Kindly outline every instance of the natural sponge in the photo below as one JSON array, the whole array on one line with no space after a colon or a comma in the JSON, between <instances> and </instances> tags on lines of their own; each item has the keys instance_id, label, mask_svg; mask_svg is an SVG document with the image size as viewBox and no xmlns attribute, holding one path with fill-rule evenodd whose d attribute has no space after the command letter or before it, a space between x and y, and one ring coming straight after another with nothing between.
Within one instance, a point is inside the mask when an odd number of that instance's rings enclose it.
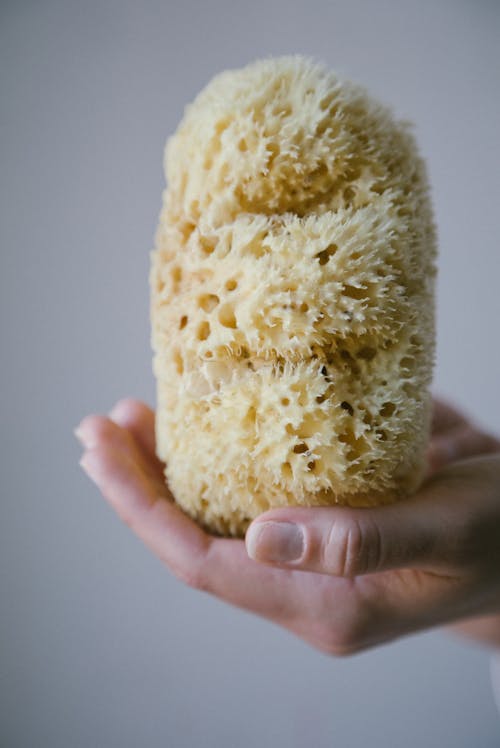
<instances>
[{"instance_id":1,"label":"natural sponge","mask_svg":"<svg viewBox=\"0 0 500 748\"><path fill-rule=\"evenodd\" d=\"M215 77L188 108L176 134L167 142L165 163L167 182L150 274L152 331L157 392L156 434L158 456L166 462L166 476L176 500L192 516L214 532L241 535L251 519L268 508L286 505L374 504L392 501L415 490L422 476L430 410L429 388L434 352L434 317L435 237L424 166L409 128L355 85L299 56L260 61Z\"/></svg>"}]
</instances>

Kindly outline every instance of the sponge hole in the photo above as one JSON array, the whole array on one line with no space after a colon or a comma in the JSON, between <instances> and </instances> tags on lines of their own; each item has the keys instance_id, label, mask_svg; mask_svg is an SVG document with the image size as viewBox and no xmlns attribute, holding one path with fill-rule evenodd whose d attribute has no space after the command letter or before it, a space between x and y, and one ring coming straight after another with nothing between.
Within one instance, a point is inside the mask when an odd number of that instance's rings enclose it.
<instances>
[{"instance_id":1,"label":"sponge hole","mask_svg":"<svg viewBox=\"0 0 500 748\"><path fill-rule=\"evenodd\" d=\"M385 418L393 415L396 409L395 403L391 402L385 402L380 410L380 415Z\"/></svg>"},{"instance_id":2,"label":"sponge hole","mask_svg":"<svg viewBox=\"0 0 500 748\"><path fill-rule=\"evenodd\" d=\"M198 220L200 216L200 209L199 200L193 200L189 206L191 214L195 221L199 221Z\"/></svg>"},{"instance_id":3,"label":"sponge hole","mask_svg":"<svg viewBox=\"0 0 500 748\"><path fill-rule=\"evenodd\" d=\"M375 357L377 352L375 348L367 346L365 346L358 351L356 355L359 358L367 361L371 361Z\"/></svg>"},{"instance_id":4,"label":"sponge hole","mask_svg":"<svg viewBox=\"0 0 500 748\"><path fill-rule=\"evenodd\" d=\"M302 454L308 451L308 447L307 443L303 442L300 443L295 445L292 451L296 454Z\"/></svg>"},{"instance_id":5,"label":"sponge hole","mask_svg":"<svg viewBox=\"0 0 500 748\"><path fill-rule=\"evenodd\" d=\"M199 237L200 248L204 254L209 255L213 253L215 249L216 243L213 239L203 236Z\"/></svg>"},{"instance_id":6,"label":"sponge hole","mask_svg":"<svg viewBox=\"0 0 500 748\"><path fill-rule=\"evenodd\" d=\"M292 115L292 107L289 105L283 105L281 104L274 107L272 111L272 115L276 117L284 117Z\"/></svg>"},{"instance_id":7,"label":"sponge hole","mask_svg":"<svg viewBox=\"0 0 500 748\"><path fill-rule=\"evenodd\" d=\"M340 405L342 409L348 412L351 417L354 413L354 410L351 404L347 401L342 401Z\"/></svg>"},{"instance_id":8,"label":"sponge hole","mask_svg":"<svg viewBox=\"0 0 500 748\"><path fill-rule=\"evenodd\" d=\"M188 320L188 317L185 315L183 315L180 320L179 325L179 329L181 330L185 328L187 324Z\"/></svg>"},{"instance_id":9,"label":"sponge hole","mask_svg":"<svg viewBox=\"0 0 500 748\"><path fill-rule=\"evenodd\" d=\"M171 271L171 276L173 283L175 286L179 284L182 280L182 271L181 267L177 266L174 266Z\"/></svg>"},{"instance_id":10,"label":"sponge hole","mask_svg":"<svg viewBox=\"0 0 500 748\"><path fill-rule=\"evenodd\" d=\"M278 144L276 143L271 143L273 142L267 144L266 149L269 154L268 162L268 166L270 166L278 155L280 154L280 148Z\"/></svg>"},{"instance_id":11,"label":"sponge hole","mask_svg":"<svg viewBox=\"0 0 500 748\"><path fill-rule=\"evenodd\" d=\"M200 341L204 341L205 340L209 337L210 333L210 324L206 321L202 321L198 327L197 336Z\"/></svg>"},{"instance_id":12,"label":"sponge hole","mask_svg":"<svg viewBox=\"0 0 500 748\"><path fill-rule=\"evenodd\" d=\"M330 118L328 117L323 118L318 124L316 128L315 133L317 136L321 136L325 134L326 130L330 128Z\"/></svg>"},{"instance_id":13,"label":"sponge hole","mask_svg":"<svg viewBox=\"0 0 500 748\"><path fill-rule=\"evenodd\" d=\"M344 284L341 292L343 296L357 300L361 300L367 298L368 294L365 288L353 286L348 284Z\"/></svg>"},{"instance_id":14,"label":"sponge hole","mask_svg":"<svg viewBox=\"0 0 500 748\"><path fill-rule=\"evenodd\" d=\"M291 390L297 393L297 401L300 407L304 407L308 404L309 400L308 393L303 387L300 383L293 383L290 388Z\"/></svg>"},{"instance_id":15,"label":"sponge hole","mask_svg":"<svg viewBox=\"0 0 500 748\"><path fill-rule=\"evenodd\" d=\"M415 369L415 360L408 356L404 356L400 361L401 376L406 379L408 379L412 377L414 373Z\"/></svg>"},{"instance_id":16,"label":"sponge hole","mask_svg":"<svg viewBox=\"0 0 500 748\"><path fill-rule=\"evenodd\" d=\"M196 228L195 224L194 224L190 222L186 222L180 226L180 230L183 236L185 241L187 242L190 237L195 229Z\"/></svg>"},{"instance_id":17,"label":"sponge hole","mask_svg":"<svg viewBox=\"0 0 500 748\"><path fill-rule=\"evenodd\" d=\"M218 318L221 325L227 328L233 329L237 329L237 324L234 312L232 305L228 304L224 304L219 311Z\"/></svg>"},{"instance_id":18,"label":"sponge hole","mask_svg":"<svg viewBox=\"0 0 500 748\"><path fill-rule=\"evenodd\" d=\"M184 365L182 357L179 351L175 349L173 356L173 358L176 370L179 375L182 375L184 371Z\"/></svg>"},{"instance_id":19,"label":"sponge hole","mask_svg":"<svg viewBox=\"0 0 500 748\"><path fill-rule=\"evenodd\" d=\"M331 93L326 96L320 101L320 110L325 111L329 109L333 102L335 97L335 94Z\"/></svg>"},{"instance_id":20,"label":"sponge hole","mask_svg":"<svg viewBox=\"0 0 500 748\"><path fill-rule=\"evenodd\" d=\"M225 286L226 290L230 292L235 290L237 288L238 284L236 280L234 279L229 279L225 284Z\"/></svg>"},{"instance_id":21,"label":"sponge hole","mask_svg":"<svg viewBox=\"0 0 500 748\"><path fill-rule=\"evenodd\" d=\"M198 302L201 309L208 313L212 312L216 307L219 303L219 296L212 294L207 294L200 296Z\"/></svg>"},{"instance_id":22,"label":"sponge hole","mask_svg":"<svg viewBox=\"0 0 500 748\"><path fill-rule=\"evenodd\" d=\"M322 266L327 264L332 256L334 255L338 248L336 244L330 244L323 250L316 255L320 265Z\"/></svg>"}]
</instances>

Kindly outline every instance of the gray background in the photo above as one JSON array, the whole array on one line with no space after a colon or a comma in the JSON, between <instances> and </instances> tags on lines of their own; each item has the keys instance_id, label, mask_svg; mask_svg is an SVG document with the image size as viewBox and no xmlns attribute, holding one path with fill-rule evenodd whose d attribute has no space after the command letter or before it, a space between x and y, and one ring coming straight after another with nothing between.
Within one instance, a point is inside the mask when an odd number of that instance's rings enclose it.
<instances>
[{"instance_id":1,"label":"gray background","mask_svg":"<svg viewBox=\"0 0 500 748\"><path fill-rule=\"evenodd\" d=\"M1 661L0 746L44 748L194 746L234 747L371 746L440 747L491 746L500 744L500 725L490 689L487 651L438 632L425 633L349 659L330 659L268 623L181 586L118 521L77 466L80 451L71 430L88 411L106 412L117 398L129 394L155 401L150 362L147 272L163 182L161 166L164 138L175 128L184 106L215 72L269 54L306 52L366 86L412 121L430 170L440 239L439 328L436 389L457 400L486 427L500 425L498 320L500 316L498 231L500 4L492 0L374 1L267 0L203 2L81 2L42 0L0 4L0 188L2 365L0 607Z\"/></svg>"}]
</instances>

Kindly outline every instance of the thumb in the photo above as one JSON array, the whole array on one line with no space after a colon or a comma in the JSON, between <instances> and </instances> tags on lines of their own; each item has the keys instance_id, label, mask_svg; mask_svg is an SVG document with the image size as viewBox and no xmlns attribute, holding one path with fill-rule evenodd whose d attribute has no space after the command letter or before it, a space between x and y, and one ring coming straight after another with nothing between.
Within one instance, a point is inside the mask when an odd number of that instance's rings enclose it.
<instances>
[{"instance_id":1,"label":"thumb","mask_svg":"<svg viewBox=\"0 0 500 748\"><path fill-rule=\"evenodd\" d=\"M352 509L347 507L307 508L296 507L270 510L251 523L246 535L246 546L249 557L262 563L283 565L297 569L345 577L350 577L389 569L410 567L433 568L438 561L437 550L442 542L433 514L431 505L420 497L418 504L413 499L394 505L371 508Z\"/></svg>"}]
</instances>

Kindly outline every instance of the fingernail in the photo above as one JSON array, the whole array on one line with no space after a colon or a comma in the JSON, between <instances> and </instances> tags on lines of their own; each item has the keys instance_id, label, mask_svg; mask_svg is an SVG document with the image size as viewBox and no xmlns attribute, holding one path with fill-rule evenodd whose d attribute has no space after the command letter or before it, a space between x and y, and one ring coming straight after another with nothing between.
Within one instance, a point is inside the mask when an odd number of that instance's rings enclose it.
<instances>
[{"instance_id":1,"label":"fingernail","mask_svg":"<svg viewBox=\"0 0 500 748\"><path fill-rule=\"evenodd\" d=\"M90 479L96 482L96 477L95 464L93 464L92 457L88 452L85 452L81 458L79 464L82 469Z\"/></svg>"},{"instance_id":2,"label":"fingernail","mask_svg":"<svg viewBox=\"0 0 500 748\"><path fill-rule=\"evenodd\" d=\"M89 434L85 424L85 418L74 430L73 432L75 436L85 448L89 448L94 446L93 439Z\"/></svg>"},{"instance_id":3,"label":"fingernail","mask_svg":"<svg viewBox=\"0 0 500 748\"><path fill-rule=\"evenodd\" d=\"M246 547L249 556L255 560L268 562L283 563L295 561L302 557L304 546L304 536L301 528L297 525L287 522L270 522L258 522L251 525L246 536Z\"/></svg>"},{"instance_id":4,"label":"fingernail","mask_svg":"<svg viewBox=\"0 0 500 748\"><path fill-rule=\"evenodd\" d=\"M121 401L120 401L114 405L111 409L108 414L108 417L113 420L117 418L120 415L121 411Z\"/></svg>"},{"instance_id":5,"label":"fingernail","mask_svg":"<svg viewBox=\"0 0 500 748\"><path fill-rule=\"evenodd\" d=\"M80 460L79 463L79 465L86 474L88 474L88 470L85 458L85 453Z\"/></svg>"},{"instance_id":6,"label":"fingernail","mask_svg":"<svg viewBox=\"0 0 500 748\"><path fill-rule=\"evenodd\" d=\"M77 426L73 431L74 435L83 445L84 441L84 434L80 426Z\"/></svg>"}]
</instances>

